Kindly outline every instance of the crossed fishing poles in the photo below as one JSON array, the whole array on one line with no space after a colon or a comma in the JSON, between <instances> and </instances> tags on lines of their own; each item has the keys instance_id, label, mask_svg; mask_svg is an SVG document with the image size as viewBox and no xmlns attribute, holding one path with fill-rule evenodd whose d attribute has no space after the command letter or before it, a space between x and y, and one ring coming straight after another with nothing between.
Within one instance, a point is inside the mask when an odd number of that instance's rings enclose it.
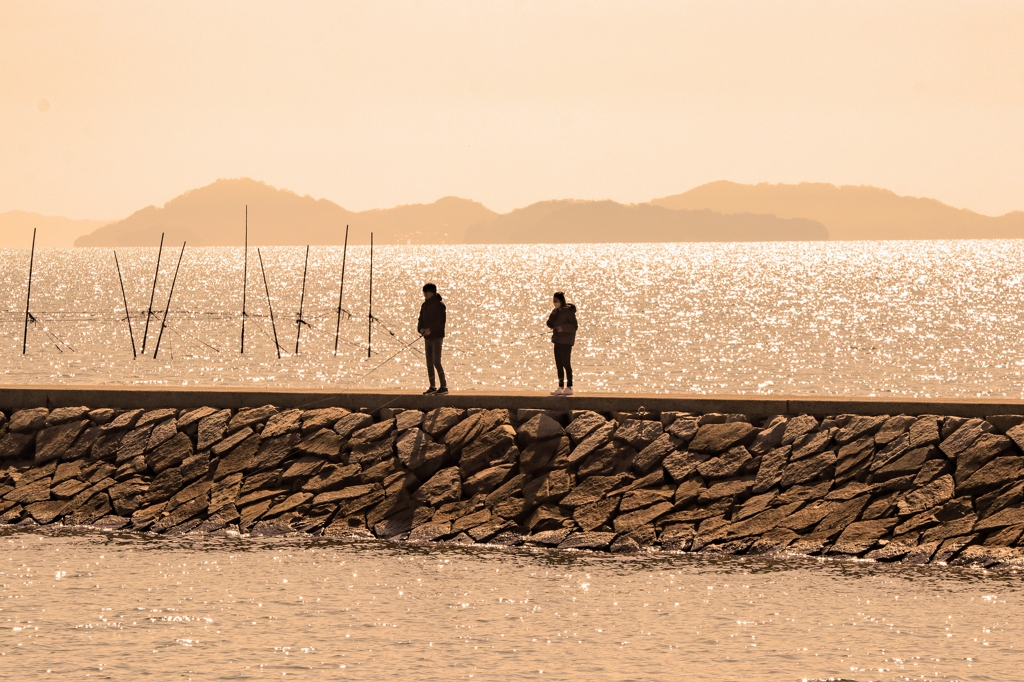
<instances>
[{"instance_id":1,"label":"crossed fishing poles","mask_svg":"<svg viewBox=\"0 0 1024 682\"><path fill-rule=\"evenodd\" d=\"M176 283L186 246L184 241L180 250L162 317L154 307L165 237L162 232L159 244L149 304L144 312L145 322L141 343L141 349L137 348L121 265L115 249L113 253L125 314L124 321L128 328L133 358L146 354L151 322L156 318L161 318L153 355L155 360L158 356L164 332L168 329L185 339L182 334L167 324ZM370 236L369 303L367 318L367 359L373 356L373 328L376 323L392 338L399 343L404 343L385 323L373 314L373 276L374 254L373 232ZM246 205L242 295L240 353L244 355L246 348L246 322L251 316L248 311L248 208ZM352 319L353 315L343 307L349 230L346 224L340 287L335 322L334 355L338 354L342 318ZM303 326L314 332L313 327L304 317L310 246L306 246L299 309L295 322L296 328L295 354L299 355ZM36 233L33 229L24 317L23 354L27 354L28 326L38 321L31 311L31 301ZM276 325L268 279L261 249L256 248L268 307L276 355L281 359L282 347ZM45 328L43 330L60 353L64 352L62 345L73 351L72 347ZM199 343L219 353L216 347L197 339ZM266 334L265 330L253 320L257 327ZM404 346L403 351L410 347L411 343ZM360 347L345 341L349 345Z\"/></svg>"},{"instance_id":2,"label":"crossed fishing poles","mask_svg":"<svg viewBox=\"0 0 1024 682\"><path fill-rule=\"evenodd\" d=\"M141 350L137 349L122 271L115 249L113 253L132 350L134 359L146 352L151 321L159 315L159 310L153 310L165 237L162 232L158 250L155 270L142 338ZM373 314L373 277L374 251L373 232L370 236L369 281L367 323L367 359L373 356L372 340L374 324L378 325L397 342L405 345L352 383L358 383L410 348L423 337L419 335L407 344L380 319ZM164 331L169 329L187 342L183 334L167 324L175 288L186 246L183 242L175 268L166 304L160 322L152 358L157 359ZM349 228L346 224L338 304L336 308L334 354L338 353L342 317L351 320L354 316L343 307ZM245 325L250 315L247 308L248 270L248 211L246 205L241 321L240 354L245 354ZM299 309L295 322L296 328L295 355L299 354L303 326L314 332L314 329L304 317L304 308L310 248L307 244L305 255ZM30 258L24 323L23 354L27 353L28 326L38 321L31 311L31 300L36 234L34 229ZM276 354L280 360L282 348L278 334L272 304L272 299L261 249L256 248L268 307ZM75 349L45 328L42 329L59 352L63 353L62 344L74 353ZM217 352L218 348L197 339L199 343ZM266 334L265 330L253 320L257 327Z\"/></svg>"}]
</instances>

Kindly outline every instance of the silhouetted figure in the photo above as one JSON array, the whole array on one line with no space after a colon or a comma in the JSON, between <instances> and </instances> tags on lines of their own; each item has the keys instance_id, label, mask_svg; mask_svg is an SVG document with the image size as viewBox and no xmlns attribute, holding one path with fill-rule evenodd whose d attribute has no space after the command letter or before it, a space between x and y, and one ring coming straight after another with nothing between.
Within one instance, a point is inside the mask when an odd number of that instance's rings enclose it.
<instances>
[{"instance_id":1,"label":"silhouetted figure","mask_svg":"<svg viewBox=\"0 0 1024 682\"><path fill-rule=\"evenodd\" d=\"M554 307L547 321L547 326L552 329L552 337L559 387L550 395L561 396L569 396L573 394L573 374L571 364L571 355L578 327L575 304L567 303L563 292L556 292L553 296Z\"/></svg>"},{"instance_id":2,"label":"silhouetted figure","mask_svg":"<svg viewBox=\"0 0 1024 682\"><path fill-rule=\"evenodd\" d=\"M446 315L446 307L437 291L436 284L428 283L423 286L424 301L421 306L417 327L419 332L425 338L425 352L429 384L429 388L423 395L448 393L445 374L441 361L443 339L445 335ZM441 385L436 388L435 379L435 369Z\"/></svg>"}]
</instances>

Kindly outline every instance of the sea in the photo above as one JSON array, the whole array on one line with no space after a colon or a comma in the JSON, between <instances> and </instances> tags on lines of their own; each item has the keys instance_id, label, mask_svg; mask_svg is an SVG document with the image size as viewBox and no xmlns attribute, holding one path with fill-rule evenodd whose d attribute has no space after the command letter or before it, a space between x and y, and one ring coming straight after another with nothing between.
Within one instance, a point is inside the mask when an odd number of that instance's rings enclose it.
<instances>
[{"instance_id":1,"label":"sea","mask_svg":"<svg viewBox=\"0 0 1024 682\"><path fill-rule=\"evenodd\" d=\"M578 305L580 328L573 358L578 392L1022 398L1022 242L980 241L729 244L629 244L542 246L385 246L374 249L372 283L368 248L305 247L285 248L164 248L154 291L157 249L103 249L37 250L28 294L29 250L0 250L0 384L143 385L422 390L426 379L415 325L423 282L436 282L449 311L444 360L453 391L546 390L556 383L546 320L556 290ZM233 535L169 537L89 530L5 528L0 534L0 679L223 679L894 680L1019 680L1024 633L1024 586L1016 572L937 566L912 567L816 558L710 557L665 553L629 557L515 548L399 545L307 537L256 538Z\"/></svg>"},{"instance_id":2,"label":"sea","mask_svg":"<svg viewBox=\"0 0 1024 682\"><path fill-rule=\"evenodd\" d=\"M937 241L466 246L378 246L374 252L371 288L369 248L311 247L287 247L243 248L164 248L155 287L157 248L137 248L111 249L41 249L35 253L31 291L28 297L29 250L0 250L0 383L207 386L423 390L427 383L416 323L424 282L436 283L449 312L443 359L451 388L457 391L534 391L556 387L552 347L545 323L557 290L577 305L580 328L572 359L577 393L648 393L1023 398L1024 242L1012 240Z\"/></svg>"}]
</instances>

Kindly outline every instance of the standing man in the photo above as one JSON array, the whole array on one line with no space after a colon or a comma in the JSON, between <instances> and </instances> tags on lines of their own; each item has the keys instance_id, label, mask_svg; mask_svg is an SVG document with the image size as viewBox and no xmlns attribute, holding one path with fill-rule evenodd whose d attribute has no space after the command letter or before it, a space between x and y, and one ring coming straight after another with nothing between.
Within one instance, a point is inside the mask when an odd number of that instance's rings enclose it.
<instances>
[{"instance_id":1,"label":"standing man","mask_svg":"<svg viewBox=\"0 0 1024 682\"><path fill-rule=\"evenodd\" d=\"M428 283L423 286L424 301L421 306L417 327L419 332L425 338L425 352L429 383L429 387L423 395L439 394L448 394L444 370L441 363L442 345L445 334L446 316L446 307L437 291L436 284ZM436 389L435 378L435 368L440 382L440 387Z\"/></svg>"}]
</instances>

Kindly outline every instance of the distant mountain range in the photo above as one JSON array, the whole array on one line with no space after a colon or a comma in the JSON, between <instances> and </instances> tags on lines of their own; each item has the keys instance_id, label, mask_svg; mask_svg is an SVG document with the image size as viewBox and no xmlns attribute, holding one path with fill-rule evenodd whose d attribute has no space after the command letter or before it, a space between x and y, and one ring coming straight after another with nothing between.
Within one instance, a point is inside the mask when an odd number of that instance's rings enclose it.
<instances>
[{"instance_id":1,"label":"distant mountain range","mask_svg":"<svg viewBox=\"0 0 1024 682\"><path fill-rule=\"evenodd\" d=\"M430 204L415 204L353 213L327 200L303 196L248 179L222 180L183 194L159 208L151 206L75 240L75 246L136 246L157 244L163 231L169 244L185 240L194 245L241 245L245 221L244 207L248 205L249 240L253 244L280 245L308 244L342 245L345 225L351 225L350 244L367 244L371 231L377 244L530 243L721 241L828 240L827 229L813 221L750 215L727 215L706 210L676 210L649 204L625 205L610 201L582 201L570 200L541 202L502 215L494 212L477 202L449 196Z\"/></svg>"},{"instance_id":2,"label":"distant mountain range","mask_svg":"<svg viewBox=\"0 0 1024 682\"><path fill-rule=\"evenodd\" d=\"M112 222L108 220L76 220L55 216L45 216L40 214L21 211L0 212L0 248L30 248L32 241L33 229L37 229L36 244L39 248L56 247L71 247L76 239Z\"/></svg>"},{"instance_id":3,"label":"distant mountain range","mask_svg":"<svg viewBox=\"0 0 1024 682\"><path fill-rule=\"evenodd\" d=\"M164 232L169 245L185 241L194 246L241 245L244 237L245 208L248 204L249 241L255 245L341 245L347 224L351 226L350 244L367 244L372 231L378 244L673 242L716 241L795 241L824 240L1024 238L1024 212L1016 211L996 218L948 206L936 200L900 196L887 190L866 186L837 186L821 183L743 185L725 181L706 184L684 193L639 204L623 204L612 201L556 200L539 202L501 215L477 202L449 196L430 204L416 204L354 212L325 199L316 199L245 178L221 180L178 196L160 207L149 206L119 221L77 221L14 211L0 215L0 247L28 247L32 225L39 228L38 246L153 246Z\"/></svg>"},{"instance_id":4,"label":"distant mountain range","mask_svg":"<svg viewBox=\"0 0 1024 682\"><path fill-rule=\"evenodd\" d=\"M652 204L675 210L707 209L724 213L772 214L784 218L803 218L819 222L827 228L830 238L838 240L1024 238L1024 212L1016 211L997 217L986 216L966 209L956 209L933 199L900 196L891 191L868 186L837 186L825 183L769 184L746 185L725 181L719 181L700 186L682 194L652 200Z\"/></svg>"},{"instance_id":5,"label":"distant mountain range","mask_svg":"<svg viewBox=\"0 0 1024 682\"><path fill-rule=\"evenodd\" d=\"M625 205L611 201L556 200L540 202L498 216L487 222L470 226L466 233L466 243L560 243L758 241L805 241L828 240L828 230L819 222L798 218L779 218L775 216L744 213L729 214L702 209L676 210L650 204Z\"/></svg>"}]
</instances>

